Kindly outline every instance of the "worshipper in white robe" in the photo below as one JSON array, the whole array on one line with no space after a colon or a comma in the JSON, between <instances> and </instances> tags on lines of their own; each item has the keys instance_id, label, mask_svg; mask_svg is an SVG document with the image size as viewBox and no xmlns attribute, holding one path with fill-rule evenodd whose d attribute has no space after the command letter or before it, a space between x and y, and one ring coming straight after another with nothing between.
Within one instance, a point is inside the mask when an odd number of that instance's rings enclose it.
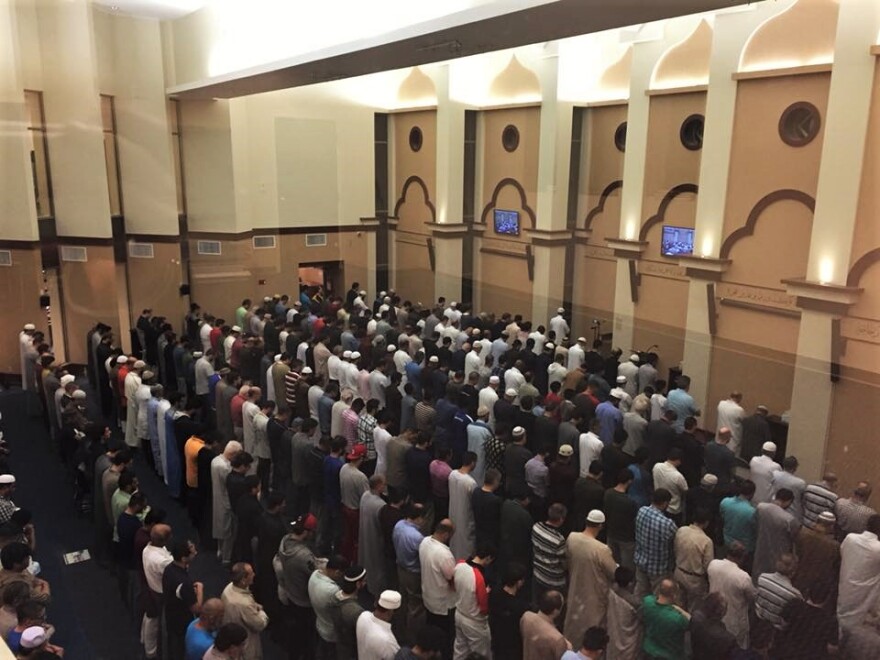
<instances>
[{"instance_id":1,"label":"worshipper in white robe","mask_svg":"<svg viewBox=\"0 0 880 660\"><path fill-rule=\"evenodd\" d=\"M641 656L641 648L643 633L643 627L640 614L641 600L630 590L635 577L634 571L626 567L617 567L615 574L615 581L608 595L607 617L606 628L610 639L605 656L606 660L638 660Z\"/></svg>"},{"instance_id":2,"label":"worshipper in white robe","mask_svg":"<svg viewBox=\"0 0 880 660\"><path fill-rule=\"evenodd\" d=\"M280 362L281 360L281 354L275 354L273 362L266 371L266 394L265 401L275 401L277 405L275 387L275 382L272 374L275 363Z\"/></svg>"},{"instance_id":3,"label":"worshipper in white robe","mask_svg":"<svg viewBox=\"0 0 880 660\"><path fill-rule=\"evenodd\" d=\"M159 403L156 410L156 419L158 438L161 474L167 486L168 484L167 445L167 435L166 414L172 407L169 400L163 398Z\"/></svg>"},{"instance_id":4,"label":"worshipper in white robe","mask_svg":"<svg viewBox=\"0 0 880 660\"><path fill-rule=\"evenodd\" d=\"M141 384L141 376L146 366L143 361L139 360L134 363L133 368L125 377L124 384L124 393L127 403L127 412L125 432L125 441L127 446L133 448L137 448L139 444L137 433L138 402L136 397L137 391Z\"/></svg>"},{"instance_id":5,"label":"worshipper in white robe","mask_svg":"<svg viewBox=\"0 0 880 660\"><path fill-rule=\"evenodd\" d=\"M212 536L218 543L218 558L225 563L230 561L234 542L233 527L233 515L226 485L227 478L231 471L231 459L243 449L239 442L233 440L226 443L223 453L213 458L210 466L211 474L212 496Z\"/></svg>"},{"instance_id":6,"label":"worshipper in white robe","mask_svg":"<svg viewBox=\"0 0 880 660\"><path fill-rule=\"evenodd\" d=\"M22 378L22 388L25 390L34 390L34 379L33 374L29 372L26 355L29 349L32 345L33 337L35 330L35 326L30 323L26 323L19 335L20 366Z\"/></svg>"},{"instance_id":7,"label":"worshipper in white robe","mask_svg":"<svg viewBox=\"0 0 880 660\"><path fill-rule=\"evenodd\" d=\"M773 473L782 469L781 465L774 460L777 448L774 442L765 442L762 446L762 454L752 458L749 465L750 469L750 479L755 483L756 489L755 494L752 501L756 504L763 502L770 502L773 496L772 479Z\"/></svg>"},{"instance_id":8,"label":"worshipper in white robe","mask_svg":"<svg viewBox=\"0 0 880 660\"><path fill-rule=\"evenodd\" d=\"M837 619L842 630L846 631L864 624L869 613L880 605L880 539L880 516L874 514L868 521L867 530L859 534L853 533L848 534L841 545L841 562L837 611Z\"/></svg>"},{"instance_id":9,"label":"worshipper in white robe","mask_svg":"<svg viewBox=\"0 0 880 660\"><path fill-rule=\"evenodd\" d=\"M476 463L476 455L472 452L466 452L463 458L463 463L460 469L452 471L449 476L449 517L454 524L456 531L451 540L450 549L457 560L466 560L471 556L474 550L475 538L475 526L473 512L471 504L471 495L476 487L476 482L470 474Z\"/></svg>"},{"instance_id":10,"label":"worshipper in white robe","mask_svg":"<svg viewBox=\"0 0 880 660\"><path fill-rule=\"evenodd\" d=\"M153 455L154 466L159 476L164 476L162 464L159 437L158 412L160 406L164 398L164 388L160 385L153 385L150 389L151 397L147 404L147 432L150 443L150 448Z\"/></svg>"},{"instance_id":11,"label":"worshipper in white robe","mask_svg":"<svg viewBox=\"0 0 880 660\"><path fill-rule=\"evenodd\" d=\"M144 440L149 438L148 425L148 403L152 397L151 388L154 382L154 374L148 370L143 373L142 379L135 393L135 403L137 412L136 419L136 435L139 440Z\"/></svg>"},{"instance_id":12,"label":"worshipper in white robe","mask_svg":"<svg viewBox=\"0 0 880 660\"><path fill-rule=\"evenodd\" d=\"M376 474L370 480L369 484L370 488L361 496L359 511L358 554L358 562L367 572L367 585L370 593L380 593L386 589L388 585L385 569L386 563L384 545L384 537L379 516L382 509L386 505L380 494L385 490L386 483L383 475Z\"/></svg>"},{"instance_id":13,"label":"worshipper in white robe","mask_svg":"<svg viewBox=\"0 0 880 660\"><path fill-rule=\"evenodd\" d=\"M733 391L727 399L720 401L717 407L717 430L724 428L729 428L731 432L731 438L729 443L729 447L737 457L739 454L742 442L742 420L745 416L745 410L741 407L742 395L740 392Z\"/></svg>"},{"instance_id":14,"label":"worshipper in white robe","mask_svg":"<svg viewBox=\"0 0 880 660\"><path fill-rule=\"evenodd\" d=\"M710 593L716 592L724 596L727 603L727 610L722 620L728 631L735 636L739 647L746 650L749 646L749 613L757 595L757 591L748 573L740 567L747 557L747 551L741 543L735 542L728 547L726 559L712 559L707 570Z\"/></svg>"}]
</instances>

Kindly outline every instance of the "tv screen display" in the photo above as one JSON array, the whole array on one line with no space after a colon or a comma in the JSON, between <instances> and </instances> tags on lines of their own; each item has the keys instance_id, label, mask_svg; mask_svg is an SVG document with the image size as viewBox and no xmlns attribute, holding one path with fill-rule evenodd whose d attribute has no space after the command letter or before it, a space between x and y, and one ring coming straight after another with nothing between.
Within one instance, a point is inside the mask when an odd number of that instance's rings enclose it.
<instances>
[{"instance_id":1,"label":"tv screen display","mask_svg":"<svg viewBox=\"0 0 880 660\"><path fill-rule=\"evenodd\" d=\"M662 246L661 251L663 256L671 256L688 255L693 253L694 243L694 229L668 225L664 225L662 235Z\"/></svg>"},{"instance_id":2,"label":"tv screen display","mask_svg":"<svg viewBox=\"0 0 880 660\"><path fill-rule=\"evenodd\" d=\"M519 213L515 211L495 209L494 214L494 229L496 233L517 236L520 234L520 230Z\"/></svg>"}]
</instances>

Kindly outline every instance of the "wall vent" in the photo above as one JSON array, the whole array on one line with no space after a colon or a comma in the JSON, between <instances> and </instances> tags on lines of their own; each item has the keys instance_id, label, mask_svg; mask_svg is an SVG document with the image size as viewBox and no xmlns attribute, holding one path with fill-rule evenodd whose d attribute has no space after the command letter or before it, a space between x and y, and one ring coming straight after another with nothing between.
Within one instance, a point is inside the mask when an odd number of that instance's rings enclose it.
<instances>
[{"instance_id":1,"label":"wall vent","mask_svg":"<svg viewBox=\"0 0 880 660\"><path fill-rule=\"evenodd\" d=\"M252 240L254 249L274 249L276 246L276 237L273 235L260 235L258 236L254 236Z\"/></svg>"},{"instance_id":2,"label":"wall vent","mask_svg":"<svg viewBox=\"0 0 880 660\"><path fill-rule=\"evenodd\" d=\"M0 266L9 267L13 266L12 255L11 250L0 250Z\"/></svg>"},{"instance_id":3,"label":"wall vent","mask_svg":"<svg viewBox=\"0 0 880 660\"><path fill-rule=\"evenodd\" d=\"M306 247L318 247L327 245L327 233L321 233L319 234L306 234Z\"/></svg>"},{"instance_id":4,"label":"wall vent","mask_svg":"<svg viewBox=\"0 0 880 660\"><path fill-rule=\"evenodd\" d=\"M135 258L154 259L154 247L152 243L147 243L131 242L129 245L129 256Z\"/></svg>"},{"instance_id":5,"label":"wall vent","mask_svg":"<svg viewBox=\"0 0 880 660\"><path fill-rule=\"evenodd\" d=\"M74 246L61 246L61 260L68 262L87 262L88 260L86 247Z\"/></svg>"},{"instance_id":6,"label":"wall vent","mask_svg":"<svg viewBox=\"0 0 880 660\"><path fill-rule=\"evenodd\" d=\"M221 243L220 241L209 241L199 240L197 243L197 253L200 255L204 255L217 256L222 254Z\"/></svg>"}]
</instances>

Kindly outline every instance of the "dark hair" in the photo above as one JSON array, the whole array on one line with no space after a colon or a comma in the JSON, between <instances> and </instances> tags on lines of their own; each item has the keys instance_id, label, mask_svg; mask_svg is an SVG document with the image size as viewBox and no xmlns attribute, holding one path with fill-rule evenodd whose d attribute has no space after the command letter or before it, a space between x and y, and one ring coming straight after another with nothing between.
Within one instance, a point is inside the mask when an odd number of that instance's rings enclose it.
<instances>
[{"instance_id":1,"label":"dark hair","mask_svg":"<svg viewBox=\"0 0 880 660\"><path fill-rule=\"evenodd\" d=\"M331 452L339 452L344 450L347 446L347 441L344 437L340 436L336 436L331 439L330 446Z\"/></svg>"},{"instance_id":2,"label":"dark hair","mask_svg":"<svg viewBox=\"0 0 880 660\"><path fill-rule=\"evenodd\" d=\"M562 609L564 601L561 593L554 590L550 590L543 593L538 600L538 607L539 611L547 615Z\"/></svg>"},{"instance_id":3,"label":"dark hair","mask_svg":"<svg viewBox=\"0 0 880 660\"><path fill-rule=\"evenodd\" d=\"M474 553L474 557L479 557L484 559L488 557L493 557L497 556L497 550L494 543L490 541L481 541L477 546Z\"/></svg>"},{"instance_id":4,"label":"dark hair","mask_svg":"<svg viewBox=\"0 0 880 660\"><path fill-rule=\"evenodd\" d=\"M337 554L331 556L328 560L326 565L328 569L333 570L338 570L343 571L347 569L350 564L348 560L342 555Z\"/></svg>"},{"instance_id":5,"label":"dark hair","mask_svg":"<svg viewBox=\"0 0 880 660\"><path fill-rule=\"evenodd\" d=\"M548 510L548 520L551 522L560 522L564 520L567 514L567 509L564 504L558 503L553 503Z\"/></svg>"},{"instance_id":6,"label":"dark hair","mask_svg":"<svg viewBox=\"0 0 880 660\"><path fill-rule=\"evenodd\" d=\"M111 457L111 463L114 465L121 465L130 462L132 459L131 452L127 449L119 449L115 455Z\"/></svg>"},{"instance_id":7,"label":"dark hair","mask_svg":"<svg viewBox=\"0 0 880 660\"><path fill-rule=\"evenodd\" d=\"M586 630L583 638L582 647L590 651L604 650L606 648L609 641L609 637L605 629L601 627L595 626Z\"/></svg>"},{"instance_id":8,"label":"dark hair","mask_svg":"<svg viewBox=\"0 0 880 660\"><path fill-rule=\"evenodd\" d=\"M525 580L527 573L527 569L523 564L514 561L505 565L502 574L502 579L504 586L512 586L521 580Z\"/></svg>"},{"instance_id":9,"label":"dark hair","mask_svg":"<svg viewBox=\"0 0 880 660\"><path fill-rule=\"evenodd\" d=\"M46 605L31 598L20 603L16 608L16 613L19 623L23 622L25 620L38 620L42 619L45 613Z\"/></svg>"},{"instance_id":10,"label":"dark hair","mask_svg":"<svg viewBox=\"0 0 880 660\"><path fill-rule=\"evenodd\" d=\"M124 490L129 487L133 485L136 479L136 476L132 470L124 469L119 475L117 486L118 490Z\"/></svg>"},{"instance_id":11,"label":"dark hair","mask_svg":"<svg viewBox=\"0 0 880 660\"><path fill-rule=\"evenodd\" d=\"M404 512L404 516L406 519L413 520L424 517L425 515L424 505L420 503L412 502L406 506Z\"/></svg>"},{"instance_id":12,"label":"dark hair","mask_svg":"<svg viewBox=\"0 0 880 660\"><path fill-rule=\"evenodd\" d=\"M784 502L790 502L794 500L794 496L793 492L789 489L785 488L781 488L776 492L775 499Z\"/></svg>"},{"instance_id":13,"label":"dark hair","mask_svg":"<svg viewBox=\"0 0 880 660\"><path fill-rule=\"evenodd\" d=\"M279 506L287 500L283 492L279 491L271 491L267 499L267 508L271 509Z\"/></svg>"},{"instance_id":14,"label":"dark hair","mask_svg":"<svg viewBox=\"0 0 880 660\"><path fill-rule=\"evenodd\" d=\"M133 508L142 507L146 506L147 500L145 494L140 492L136 492L131 495L128 504L128 508Z\"/></svg>"},{"instance_id":15,"label":"dark hair","mask_svg":"<svg viewBox=\"0 0 880 660\"><path fill-rule=\"evenodd\" d=\"M25 581L17 580L7 584L2 593L2 604L5 606L13 606L17 608L20 604L29 599L30 595L30 587Z\"/></svg>"},{"instance_id":16,"label":"dark hair","mask_svg":"<svg viewBox=\"0 0 880 660\"><path fill-rule=\"evenodd\" d=\"M259 486L261 482L259 476L255 474L245 476L244 481L244 486L246 491L249 491Z\"/></svg>"},{"instance_id":17,"label":"dark hair","mask_svg":"<svg viewBox=\"0 0 880 660\"><path fill-rule=\"evenodd\" d=\"M744 495L750 498L753 496L756 490L756 487L753 481L749 480L744 480L739 487L739 495Z\"/></svg>"},{"instance_id":18,"label":"dark hair","mask_svg":"<svg viewBox=\"0 0 880 660\"><path fill-rule=\"evenodd\" d=\"M632 569L625 566L618 566L615 571L614 577L615 583L621 587L627 587L632 582L635 577L635 573Z\"/></svg>"},{"instance_id":19,"label":"dark hair","mask_svg":"<svg viewBox=\"0 0 880 660\"><path fill-rule=\"evenodd\" d=\"M598 475L602 474L604 469L601 461L597 460L593 460L590 464L588 468L589 474L594 475Z\"/></svg>"},{"instance_id":20,"label":"dark hair","mask_svg":"<svg viewBox=\"0 0 880 660\"><path fill-rule=\"evenodd\" d=\"M191 557L195 550L194 546L189 539L181 539L173 542L171 549L171 554L174 561L179 561L184 558Z\"/></svg>"},{"instance_id":21,"label":"dark hair","mask_svg":"<svg viewBox=\"0 0 880 660\"><path fill-rule=\"evenodd\" d=\"M502 477L501 473L498 469L494 468L490 468L486 470L484 480L484 484L491 486L495 485L500 484Z\"/></svg>"},{"instance_id":22,"label":"dark hair","mask_svg":"<svg viewBox=\"0 0 880 660\"><path fill-rule=\"evenodd\" d=\"M634 478L633 473L627 468L621 468L618 472L616 478L616 484L623 484L632 482Z\"/></svg>"},{"instance_id":23,"label":"dark hair","mask_svg":"<svg viewBox=\"0 0 880 660\"><path fill-rule=\"evenodd\" d=\"M160 508L151 508L144 518L144 524L148 525L152 525L164 522L167 517L167 513L164 509Z\"/></svg>"},{"instance_id":24,"label":"dark hair","mask_svg":"<svg viewBox=\"0 0 880 660\"><path fill-rule=\"evenodd\" d=\"M667 460L672 461L678 460L682 460L683 454L681 448L677 447L672 447L668 452L667 456Z\"/></svg>"},{"instance_id":25,"label":"dark hair","mask_svg":"<svg viewBox=\"0 0 880 660\"><path fill-rule=\"evenodd\" d=\"M31 549L26 544L19 542L11 542L0 550L0 565L6 570L11 570L14 566L27 563L32 554Z\"/></svg>"},{"instance_id":26,"label":"dark hair","mask_svg":"<svg viewBox=\"0 0 880 660\"><path fill-rule=\"evenodd\" d=\"M214 642L214 647L219 651L223 652L228 651L231 647L244 644L247 640L248 636L248 632L242 625L235 623L227 623L220 627Z\"/></svg>"},{"instance_id":27,"label":"dark hair","mask_svg":"<svg viewBox=\"0 0 880 660\"><path fill-rule=\"evenodd\" d=\"M241 451L233 456L230 462L232 468L237 468L241 467L250 466L253 462L253 456L245 451Z\"/></svg>"},{"instance_id":28,"label":"dark hair","mask_svg":"<svg viewBox=\"0 0 880 660\"><path fill-rule=\"evenodd\" d=\"M463 466L476 464L477 458L477 454L471 451L464 452L462 459L462 464Z\"/></svg>"},{"instance_id":29,"label":"dark hair","mask_svg":"<svg viewBox=\"0 0 880 660\"><path fill-rule=\"evenodd\" d=\"M697 507L693 514L693 522L697 524L707 524L711 523L712 519L712 513L708 508L704 507Z\"/></svg>"},{"instance_id":30,"label":"dark hair","mask_svg":"<svg viewBox=\"0 0 880 660\"><path fill-rule=\"evenodd\" d=\"M670 502L672 497L670 492L666 489L662 488L657 488L654 492L652 496L652 503L657 504L665 504Z\"/></svg>"},{"instance_id":31,"label":"dark hair","mask_svg":"<svg viewBox=\"0 0 880 660\"><path fill-rule=\"evenodd\" d=\"M400 487L388 486L387 495L387 502L394 504L405 501L409 495L408 490L404 487Z\"/></svg>"},{"instance_id":32,"label":"dark hair","mask_svg":"<svg viewBox=\"0 0 880 660\"><path fill-rule=\"evenodd\" d=\"M434 653L443 651L446 647L447 635L438 627L427 624L421 627L417 632L415 638L415 645L419 647L422 651Z\"/></svg>"}]
</instances>

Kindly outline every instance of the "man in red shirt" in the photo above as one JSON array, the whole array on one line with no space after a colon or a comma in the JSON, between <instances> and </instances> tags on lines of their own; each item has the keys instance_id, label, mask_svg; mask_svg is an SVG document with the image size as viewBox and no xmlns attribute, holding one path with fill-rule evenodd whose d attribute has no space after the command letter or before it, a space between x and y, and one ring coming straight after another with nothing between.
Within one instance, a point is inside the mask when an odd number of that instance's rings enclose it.
<instances>
[{"instance_id":1,"label":"man in red shirt","mask_svg":"<svg viewBox=\"0 0 880 660\"><path fill-rule=\"evenodd\" d=\"M242 408L247 398L248 391L251 389L249 385L243 385L238 392L232 399L230 403L230 415L232 423L234 435L236 440L243 443L243 413Z\"/></svg>"}]
</instances>

